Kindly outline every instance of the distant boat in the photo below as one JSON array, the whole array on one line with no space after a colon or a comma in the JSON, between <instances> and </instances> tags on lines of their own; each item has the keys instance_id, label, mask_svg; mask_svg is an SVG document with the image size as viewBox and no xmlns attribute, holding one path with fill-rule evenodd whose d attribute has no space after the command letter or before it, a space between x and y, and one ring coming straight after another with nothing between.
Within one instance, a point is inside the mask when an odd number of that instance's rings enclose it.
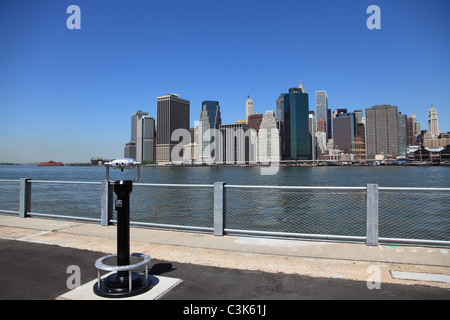
<instances>
[{"instance_id":1,"label":"distant boat","mask_svg":"<svg viewBox=\"0 0 450 320\"><path fill-rule=\"evenodd\" d=\"M47 162L42 162L38 163L38 166L63 166L63 163L59 162L49 161Z\"/></svg>"}]
</instances>

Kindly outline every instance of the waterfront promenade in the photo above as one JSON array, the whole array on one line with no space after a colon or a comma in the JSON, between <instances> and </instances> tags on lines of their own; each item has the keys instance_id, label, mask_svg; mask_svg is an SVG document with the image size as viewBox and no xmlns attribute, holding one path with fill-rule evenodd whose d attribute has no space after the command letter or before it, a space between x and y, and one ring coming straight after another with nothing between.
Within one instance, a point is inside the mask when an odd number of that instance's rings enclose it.
<instances>
[{"instance_id":1,"label":"waterfront promenade","mask_svg":"<svg viewBox=\"0 0 450 320\"><path fill-rule=\"evenodd\" d=\"M131 251L149 254L153 259L149 266L151 274L179 278L181 282L158 299L216 300L227 299L439 299L450 299L450 261L448 248L392 245L367 246L361 243L343 243L231 236L218 237L208 234L137 228L131 228ZM2 290L1 299L55 299L69 290L65 284L70 274L65 272L70 265L77 265L81 268L82 284L96 279L95 260L107 254L116 253L116 226L105 227L90 223L0 215L0 248L2 259L0 274L7 275L6 290ZM38 287L23 290L25 284L31 282Z\"/></svg>"}]
</instances>

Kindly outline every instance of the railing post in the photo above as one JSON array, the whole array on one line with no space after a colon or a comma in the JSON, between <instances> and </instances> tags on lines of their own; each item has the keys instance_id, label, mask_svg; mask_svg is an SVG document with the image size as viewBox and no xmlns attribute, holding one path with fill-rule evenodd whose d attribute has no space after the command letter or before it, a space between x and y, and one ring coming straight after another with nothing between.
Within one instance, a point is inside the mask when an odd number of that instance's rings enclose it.
<instances>
[{"instance_id":1,"label":"railing post","mask_svg":"<svg viewBox=\"0 0 450 320\"><path fill-rule=\"evenodd\" d=\"M102 226L106 226L110 225L110 220L112 219L113 215L113 198L114 200L113 191L113 187L107 180L103 180L102 183L101 207L101 224Z\"/></svg>"},{"instance_id":2,"label":"railing post","mask_svg":"<svg viewBox=\"0 0 450 320\"><path fill-rule=\"evenodd\" d=\"M225 182L215 182L214 185L214 236L224 236L225 212Z\"/></svg>"},{"instance_id":3,"label":"railing post","mask_svg":"<svg viewBox=\"0 0 450 320\"><path fill-rule=\"evenodd\" d=\"M31 179L29 178L21 178L20 181L20 192L19 213L19 217L24 218L28 216L27 212L31 212Z\"/></svg>"},{"instance_id":4,"label":"railing post","mask_svg":"<svg viewBox=\"0 0 450 320\"><path fill-rule=\"evenodd\" d=\"M378 232L379 216L378 209L379 211L378 196L378 184L367 184L367 231L366 246L378 246Z\"/></svg>"}]
</instances>

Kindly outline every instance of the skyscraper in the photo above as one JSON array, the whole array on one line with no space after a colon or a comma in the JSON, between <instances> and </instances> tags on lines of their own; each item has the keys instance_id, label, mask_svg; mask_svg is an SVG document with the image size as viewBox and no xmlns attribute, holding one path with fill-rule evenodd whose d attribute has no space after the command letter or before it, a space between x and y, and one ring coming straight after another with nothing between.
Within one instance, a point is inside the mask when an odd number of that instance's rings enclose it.
<instances>
[{"instance_id":1,"label":"skyscraper","mask_svg":"<svg viewBox=\"0 0 450 320\"><path fill-rule=\"evenodd\" d=\"M313 111L309 111L308 128L309 132L310 146L310 159L312 160L316 160L317 158L317 146L315 133L316 131L315 116L315 112Z\"/></svg>"},{"instance_id":2,"label":"skyscraper","mask_svg":"<svg viewBox=\"0 0 450 320\"><path fill-rule=\"evenodd\" d=\"M131 141L137 141L139 133L137 128L138 124L143 116L148 116L148 113L141 110L138 110L138 111L131 115Z\"/></svg>"},{"instance_id":3,"label":"skyscraper","mask_svg":"<svg viewBox=\"0 0 450 320\"><path fill-rule=\"evenodd\" d=\"M181 143L186 144L190 143L190 139L181 139L184 141L172 141L171 137L174 131L178 129L185 129L189 137L189 134L190 101L179 97L179 95L169 93L169 94L163 96L157 97L157 161L162 163L167 162L172 162L172 151L174 147ZM178 154L177 156L178 160L183 158L183 154Z\"/></svg>"},{"instance_id":4,"label":"skyscraper","mask_svg":"<svg viewBox=\"0 0 450 320\"><path fill-rule=\"evenodd\" d=\"M258 132L260 128L261 123L263 118L263 114L257 113L256 113L248 116L247 124L248 124L250 128L256 130L256 132Z\"/></svg>"},{"instance_id":5,"label":"skyscraper","mask_svg":"<svg viewBox=\"0 0 450 320\"><path fill-rule=\"evenodd\" d=\"M221 116L219 102L217 101L203 101L200 116L199 127L199 131L200 136L199 140L198 159L201 162L210 162L214 161L216 148L215 143L215 136L218 130L221 123Z\"/></svg>"},{"instance_id":6,"label":"skyscraper","mask_svg":"<svg viewBox=\"0 0 450 320\"><path fill-rule=\"evenodd\" d=\"M316 107L316 124L318 124L321 117L325 122L326 126L325 129L327 140L330 136L328 123L331 121L328 118L328 101L327 92L324 90L320 91L316 91L315 93Z\"/></svg>"},{"instance_id":7,"label":"skyscraper","mask_svg":"<svg viewBox=\"0 0 450 320\"><path fill-rule=\"evenodd\" d=\"M246 121L248 124L248 119L249 115L254 113L254 106L253 99L248 96L247 100L246 101Z\"/></svg>"},{"instance_id":8,"label":"skyscraper","mask_svg":"<svg viewBox=\"0 0 450 320\"><path fill-rule=\"evenodd\" d=\"M281 158L280 139L279 130L277 127L277 123L274 111L266 111L263 117L259 128L257 148L257 161L260 163L279 162Z\"/></svg>"},{"instance_id":9,"label":"skyscraper","mask_svg":"<svg viewBox=\"0 0 450 320\"><path fill-rule=\"evenodd\" d=\"M129 158L136 159L136 145L135 141L131 141L127 143L126 144L124 150L124 156L125 158Z\"/></svg>"},{"instance_id":10,"label":"skyscraper","mask_svg":"<svg viewBox=\"0 0 450 320\"><path fill-rule=\"evenodd\" d=\"M220 125L219 128L221 134L217 145L218 146L216 158L217 163L235 164L233 163L242 164L256 161L255 147L256 143L256 131L251 129L247 124L239 122L234 124L228 124Z\"/></svg>"},{"instance_id":11,"label":"skyscraper","mask_svg":"<svg viewBox=\"0 0 450 320\"><path fill-rule=\"evenodd\" d=\"M156 136L155 119L151 117L147 116L143 116L141 121L142 125L142 161L155 161L156 159L155 155L156 149L155 140Z\"/></svg>"},{"instance_id":12,"label":"skyscraper","mask_svg":"<svg viewBox=\"0 0 450 320\"><path fill-rule=\"evenodd\" d=\"M408 137L407 116L402 114L403 113L399 112L398 117L398 153L397 155L402 157L406 157L407 153L408 139Z\"/></svg>"},{"instance_id":13,"label":"skyscraper","mask_svg":"<svg viewBox=\"0 0 450 320\"><path fill-rule=\"evenodd\" d=\"M290 88L289 93L281 95L277 100L277 113L280 109L280 116L282 136L282 158L288 160L307 160L311 158L310 149L311 139L309 139L309 125L308 121L309 117L309 106L308 95L305 90L301 81L298 88Z\"/></svg>"},{"instance_id":14,"label":"skyscraper","mask_svg":"<svg viewBox=\"0 0 450 320\"><path fill-rule=\"evenodd\" d=\"M390 155L399 155L398 140L398 110L396 106L384 105L378 105L370 108L366 109L366 143L367 157L370 159L374 159L375 155L379 154Z\"/></svg>"},{"instance_id":15,"label":"skyscraper","mask_svg":"<svg viewBox=\"0 0 450 320\"><path fill-rule=\"evenodd\" d=\"M136 160L141 162L146 161L155 161L155 156L154 152L155 148L154 142L155 136L155 122L154 118L148 116L148 113L140 110L131 115L131 141L126 144L124 151L124 156L128 158L132 158Z\"/></svg>"},{"instance_id":16,"label":"skyscraper","mask_svg":"<svg viewBox=\"0 0 450 320\"><path fill-rule=\"evenodd\" d=\"M430 110L429 110L428 129L428 130L431 134L433 138L435 138L439 136L440 132L439 133L438 123L437 112L432 103Z\"/></svg>"},{"instance_id":17,"label":"skyscraper","mask_svg":"<svg viewBox=\"0 0 450 320\"><path fill-rule=\"evenodd\" d=\"M408 145L414 145L418 143L417 139L421 133L421 127L419 122L417 121L416 114L412 113L408 119L407 117L408 135Z\"/></svg>"},{"instance_id":18,"label":"skyscraper","mask_svg":"<svg viewBox=\"0 0 450 320\"><path fill-rule=\"evenodd\" d=\"M356 125L355 112L348 113L346 109L337 109L341 112L336 112L333 116L333 135L334 145L336 149L340 149L345 153L352 153L355 148L355 141Z\"/></svg>"}]
</instances>

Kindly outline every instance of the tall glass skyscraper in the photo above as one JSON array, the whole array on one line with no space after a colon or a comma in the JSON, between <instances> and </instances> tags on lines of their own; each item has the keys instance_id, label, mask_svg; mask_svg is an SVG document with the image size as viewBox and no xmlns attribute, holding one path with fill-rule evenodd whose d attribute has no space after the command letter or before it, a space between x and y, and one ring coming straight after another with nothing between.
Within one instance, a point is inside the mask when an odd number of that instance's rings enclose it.
<instances>
[{"instance_id":1,"label":"tall glass skyscraper","mask_svg":"<svg viewBox=\"0 0 450 320\"><path fill-rule=\"evenodd\" d=\"M310 151L309 126L308 120L309 118L309 104L308 95L305 91L301 82L298 88L290 88L289 93L281 95L277 100L277 114L279 110L281 115L277 115L277 119L282 122L282 156L284 160L309 160L311 157Z\"/></svg>"},{"instance_id":2,"label":"tall glass skyscraper","mask_svg":"<svg viewBox=\"0 0 450 320\"><path fill-rule=\"evenodd\" d=\"M207 161L205 162L213 161L215 157L215 135L217 131L215 129L219 130L219 125L221 125L221 116L219 102L217 101L203 101L200 115L199 128L199 142L198 159L202 162Z\"/></svg>"}]
</instances>

